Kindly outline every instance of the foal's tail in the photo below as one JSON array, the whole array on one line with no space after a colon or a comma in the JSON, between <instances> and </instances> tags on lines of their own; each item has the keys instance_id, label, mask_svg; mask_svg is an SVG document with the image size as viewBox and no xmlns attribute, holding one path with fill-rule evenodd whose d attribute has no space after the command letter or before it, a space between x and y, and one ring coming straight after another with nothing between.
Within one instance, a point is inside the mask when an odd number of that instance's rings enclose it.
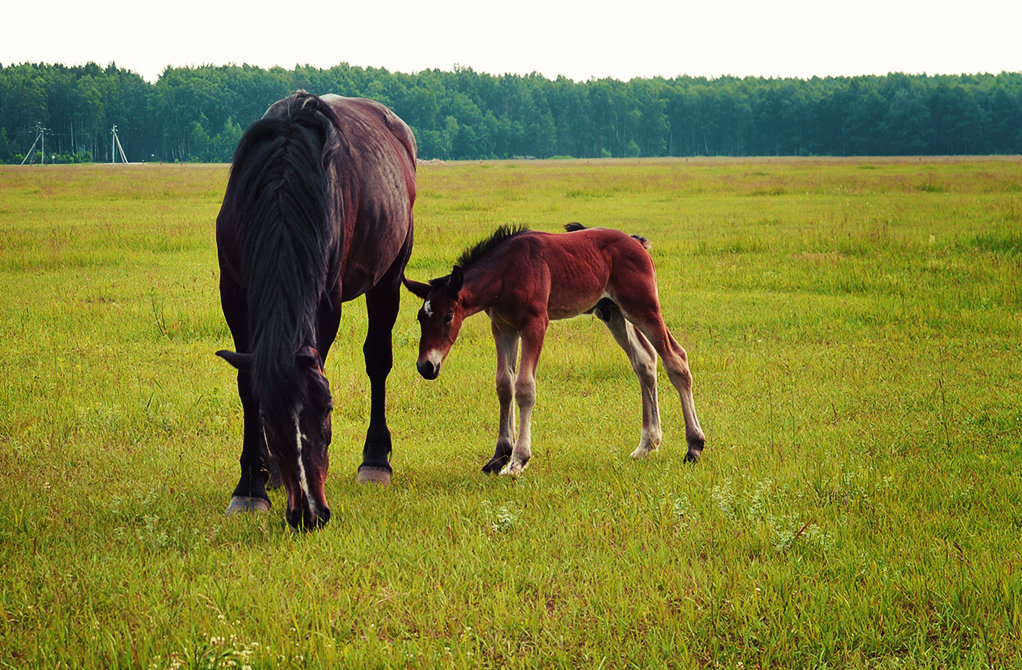
<instances>
[{"instance_id":1,"label":"foal's tail","mask_svg":"<svg viewBox=\"0 0 1022 670\"><path fill-rule=\"evenodd\" d=\"M587 227L577 222L573 222L565 224L564 229L568 232L573 232L583 230L585 230ZM651 247L651 242L645 237L637 235L632 235L633 238L640 242L645 249L649 250Z\"/></svg>"}]
</instances>

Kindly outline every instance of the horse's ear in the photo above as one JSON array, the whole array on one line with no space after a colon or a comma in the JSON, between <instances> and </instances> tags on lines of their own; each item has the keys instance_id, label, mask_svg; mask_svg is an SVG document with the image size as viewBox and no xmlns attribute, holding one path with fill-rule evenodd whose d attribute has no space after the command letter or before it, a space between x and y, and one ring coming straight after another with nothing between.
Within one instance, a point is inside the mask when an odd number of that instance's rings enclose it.
<instances>
[{"instance_id":1,"label":"horse's ear","mask_svg":"<svg viewBox=\"0 0 1022 670\"><path fill-rule=\"evenodd\" d=\"M456 297L462 288L464 283L464 278L462 269L458 266L454 266L454 267L448 281L447 289L451 297Z\"/></svg>"},{"instance_id":2,"label":"horse's ear","mask_svg":"<svg viewBox=\"0 0 1022 670\"><path fill-rule=\"evenodd\" d=\"M252 355L247 353L238 353L226 350L216 351L216 355L221 357L234 367L240 371L250 370L252 362Z\"/></svg>"},{"instance_id":3,"label":"horse's ear","mask_svg":"<svg viewBox=\"0 0 1022 670\"><path fill-rule=\"evenodd\" d=\"M317 350L310 346L303 346L296 355L296 363L299 367L307 369L316 370L320 369L321 365L319 355Z\"/></svg>"},{"instance_id":4,"label":"horse's ear","mask_svg":"<svg viewBox=\"0 0 1022 670\"><path fill-rule=\"evenodd\" d=\"M427 284L407 279L406 277L402 277L402 282L409 291L418 297L424 300L427 298L431 287Z\"/></svg>"}]
</instances>

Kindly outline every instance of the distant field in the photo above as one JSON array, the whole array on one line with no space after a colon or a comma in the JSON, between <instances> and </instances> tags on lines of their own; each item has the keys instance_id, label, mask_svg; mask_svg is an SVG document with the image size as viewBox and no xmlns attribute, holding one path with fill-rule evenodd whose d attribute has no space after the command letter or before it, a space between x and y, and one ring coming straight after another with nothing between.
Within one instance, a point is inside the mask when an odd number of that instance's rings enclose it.
<instances>
[{"instance_id":1,"label":"distant field","mask_svg":"<svg viewBox=\"0 0 1022 670\"><path fill-rule=\"evenodd\" d=\"M644 235L652 241L666 321L689 352L707 448L699 465L687 466L680 404L660 372L663 448L647 462L629 461L640 430L638 383L604 327L590 316L552 325L540 364L532 463L518 482L481 474L497 436L493 346L483 314L468 320L438 382L425 382L415 371L418 301L406 294L396 329L389 401L395 475L391 488L358 486L354 477L368 418L368 385L360 352L367 322L361 300L347 306L327 371L335 395L334 438L327 494L334 515L323 531L298 535L285 526L281 491L269 515L222 516L237 475L242 418L232 370L212 352L232 344L219 310L213 226L227 177L226 166L0 167L0 634L0 667L140 668L313 667L1020 667L1022 658L1022 159L593 161L456 163L420 166L415 249L407 274L420 281L446 273L463 247L507 222L553 231L572 220Z\"/></svg>"}]
</instances>

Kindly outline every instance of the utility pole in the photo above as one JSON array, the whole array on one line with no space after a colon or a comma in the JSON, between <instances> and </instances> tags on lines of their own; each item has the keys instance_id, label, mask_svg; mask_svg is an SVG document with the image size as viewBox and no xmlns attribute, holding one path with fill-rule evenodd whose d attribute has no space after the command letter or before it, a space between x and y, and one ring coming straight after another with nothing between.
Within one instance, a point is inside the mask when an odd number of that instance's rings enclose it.
<instances>
[{"instance_id":1,"label":"utility pole","mask_svg":"<svg viewBox=\"0 0 1022 670\"><path fill-rule=\"evenodd\" d=\"M47 130L41 123L37 123L37 134L32 146L21 162L22 166L33 154L33 152L37 143L41 143L42 149L42 164L45 164L45 135Z\"/></svg>"},{"instance_id":2,"label":"utility pole","mask_svg":"<svg viewBox=\"0 0 1022 670\"><path fill-rule=\"evenodd\" d=\"M117 134L117 126L113 125L111 133L112 135L111 162L112 164L116 162L116 154L115 149L119 151L119 154L123 163L128 164L124 151Z\"/></svg>"}]
</instances>

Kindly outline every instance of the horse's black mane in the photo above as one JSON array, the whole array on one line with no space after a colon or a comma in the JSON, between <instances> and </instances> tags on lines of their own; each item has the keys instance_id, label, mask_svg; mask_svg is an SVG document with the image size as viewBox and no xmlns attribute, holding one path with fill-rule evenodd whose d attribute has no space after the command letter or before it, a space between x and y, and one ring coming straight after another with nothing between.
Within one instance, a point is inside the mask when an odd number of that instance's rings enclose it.
<instances>
[{"instance_id":1,"label":"horse's black mane","mask_svg":"<svg viewBox=\"0 0 1022 670\"><path fill-rule=\"evenodd\" d=\"M460 256L455 264L465 270L495 248L512 238L518 235L529 231L528 227L520 224L512 225L501 225L491 236L466 249Z\"/></svg>"},{"instance_id":2,"label":"horse's black mane","mask_svg":"<svg viewBox=\"0 0 1022 670\"><path fill-rule=\"evenodd\" d=\"M336 117L323 100L299 91L246 130L235 153L227 198L233 203L239 219L245 222L242 237L248 286L253 386L264 407L289 411L303 399L295 395L301 388L294 359L305 338L315 334L317 305L324 288L329 264L328 254L335 241L336 232L329 222L330 198L327 173L324 168L324 157L336 144Z\"/></svg>"}]
</instances>

